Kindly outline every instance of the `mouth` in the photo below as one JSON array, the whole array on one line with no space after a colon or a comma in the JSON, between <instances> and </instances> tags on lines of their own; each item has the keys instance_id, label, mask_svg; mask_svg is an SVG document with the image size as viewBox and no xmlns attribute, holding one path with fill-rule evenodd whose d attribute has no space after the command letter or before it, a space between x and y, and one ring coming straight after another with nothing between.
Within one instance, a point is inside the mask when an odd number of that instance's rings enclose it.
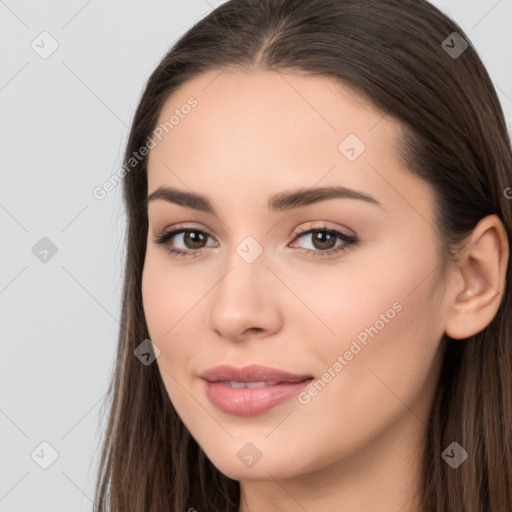
<instances>
[{"instance_id":1,"label":"mouth","mask_svg":"<svg viewBox=\"0 0 512 512\"><path fill-rule=\"evenodd\" d=\"M226 381L215 381L220 383L236 389L245 388L259 388L278 385L281 384L286 384L287 382L268 381L250 382Z\"/></svg>"},{"instance_id":2,"label":"mouth","mask_svg":"<svg viewBox=\"0 0 512 512\"><path fill-rule=\"evenodd\" d=\"M279 369L254 365L239 369L226 365L221 365L208 370L200 375L205 387L205 392L211 403L225 413L237 416L254 416L265 412L287 401L297 394L313 380L313 376L293 374Z\"/></svg>"},{"instance_id":3,"label":"mouth","mask_svg":"<svg viewBox=\"0 0 512 512\"><path fill-rule=\"evenodd\" d=\"M312 377L312 375L300 374L295 374L276 368L258 365L250 365L242 368L238 368L228 365L220 365L209 369L202 373L199 377L211 382L218 382L222 381L227 382L252 383L268 383L268 385L273 385L283 383L292 383L299 382Z\"/></svg>"}]
</instances>

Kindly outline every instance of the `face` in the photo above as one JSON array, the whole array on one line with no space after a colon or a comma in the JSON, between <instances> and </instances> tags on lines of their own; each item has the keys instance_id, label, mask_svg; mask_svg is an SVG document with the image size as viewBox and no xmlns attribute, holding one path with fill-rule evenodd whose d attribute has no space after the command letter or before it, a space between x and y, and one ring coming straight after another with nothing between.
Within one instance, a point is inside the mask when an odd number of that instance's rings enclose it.
<instances>
[{"instance_id":1,"label":"face","mask_svg":"<svg viewBox=\"0 0 512 512\"><path fill-rule=\"evenodd\" d=\"M161 124L175 115L174 123L150 151L148 165L148 240L142 283L144 310L151 339L161 352L156 360L170 400L189 431L219 471L237 480L297 477L354 461L354 457L380 453L406 439L417 439L426 423L438 375L446 305L433 225L433 198L429 186L414 177L396 156L400 125L330 78L283 73L226 71L206 73L188 82L169 98L160 115ZM290 374L256 372L225 374L210 370L225 364L238 370L255 364ZM199 195L207 201L185 200L185 194ZM307 189L326 189L303 195Z\"/></svg>"}]
</instances>

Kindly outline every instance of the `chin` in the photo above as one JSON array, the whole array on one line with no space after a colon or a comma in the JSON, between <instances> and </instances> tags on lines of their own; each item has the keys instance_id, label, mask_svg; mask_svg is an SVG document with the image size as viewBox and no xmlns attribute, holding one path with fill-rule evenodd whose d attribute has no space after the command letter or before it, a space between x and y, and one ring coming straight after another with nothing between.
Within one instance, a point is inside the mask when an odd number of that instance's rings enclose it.
<instances>
[{"instance_id":1,"label":"chin","mask_svg":"<svg viewBox=\"0 0 512 512\"><path fill-rule=\"evenodd\" d=\"M281 453L274 447L270 446L260 449L256 448L256 443L254 444L249 441L236 441L230 446L217 446L211 450L204 450L207 456L214 466L223 474L232 479L241 481L258 480L286 479L297 476L298 468L295 466L297 457L297 453Z\"/></svg>"}]
</instances>

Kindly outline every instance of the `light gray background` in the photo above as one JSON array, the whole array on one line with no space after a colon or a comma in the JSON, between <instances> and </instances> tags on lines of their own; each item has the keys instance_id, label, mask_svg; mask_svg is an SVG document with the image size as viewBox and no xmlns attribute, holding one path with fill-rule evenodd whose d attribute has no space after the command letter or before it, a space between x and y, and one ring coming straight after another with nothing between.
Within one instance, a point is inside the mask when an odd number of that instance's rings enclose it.
<instances>
[{"instance_id":1,"label":"light gray background","mask_svg":"<svg viewBox=\"0 0 512 512\"><path fill-rule=\"evenodd\" d=\"M93 197L92 190L119 169L129 126L143 85L163 54L179 36L220 2L202 0L162 1L91 0L55 1L0 0L2 63L0 81L1 128L0 245L0 377L0 512L37 511L91 511L100 441L104 426L99 414L112 369L117 340L123 258L124 219L121 204L121 186L99 201ZM437 0L433 2L461 25L477 48L492 77L512 131L512 0ZM33 40L43 52L40 34L46 30L60 45L53 54L44 60L31 46ZM31 250L42 237L50 238L58 252L46 262L40 261ZM59 455L47 470L37 464L51 461L51 450L39 444L46 440ZM51 48L47 37L43 48Z\"/></svg>"}]
</instances>

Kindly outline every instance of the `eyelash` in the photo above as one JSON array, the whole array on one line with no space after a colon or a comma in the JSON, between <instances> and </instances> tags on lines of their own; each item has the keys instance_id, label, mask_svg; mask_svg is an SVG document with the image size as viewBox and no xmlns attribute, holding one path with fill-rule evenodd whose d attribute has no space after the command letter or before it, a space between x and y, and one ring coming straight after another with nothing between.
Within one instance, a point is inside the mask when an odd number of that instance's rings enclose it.
<instances>
[{"instance_id":1,"label":"eyelash","mask_svg":"<svg viewBox=\"0 0 512 512\"><path fill-rule=\"evenodd\" d=\"M330 234L342 239L345 243L331 249L323 251L307 249L303 249L304 253L310 255L323 257L328 256L346 251L351 246L359 241L356 237L328 227L324 225L324 227L317 227L301 228L294 233L294 239L308 234L321 232ZM165 232L154 240L155 244L163 245L166 251L174 256L189 257L195 257L204 249L189 250L185 251L170 246L169 241L175 236L182 233L193 232L202 234L212 238L209 234L202 230L193 228L181 228Z\"/></svg>"}]
</instances>

